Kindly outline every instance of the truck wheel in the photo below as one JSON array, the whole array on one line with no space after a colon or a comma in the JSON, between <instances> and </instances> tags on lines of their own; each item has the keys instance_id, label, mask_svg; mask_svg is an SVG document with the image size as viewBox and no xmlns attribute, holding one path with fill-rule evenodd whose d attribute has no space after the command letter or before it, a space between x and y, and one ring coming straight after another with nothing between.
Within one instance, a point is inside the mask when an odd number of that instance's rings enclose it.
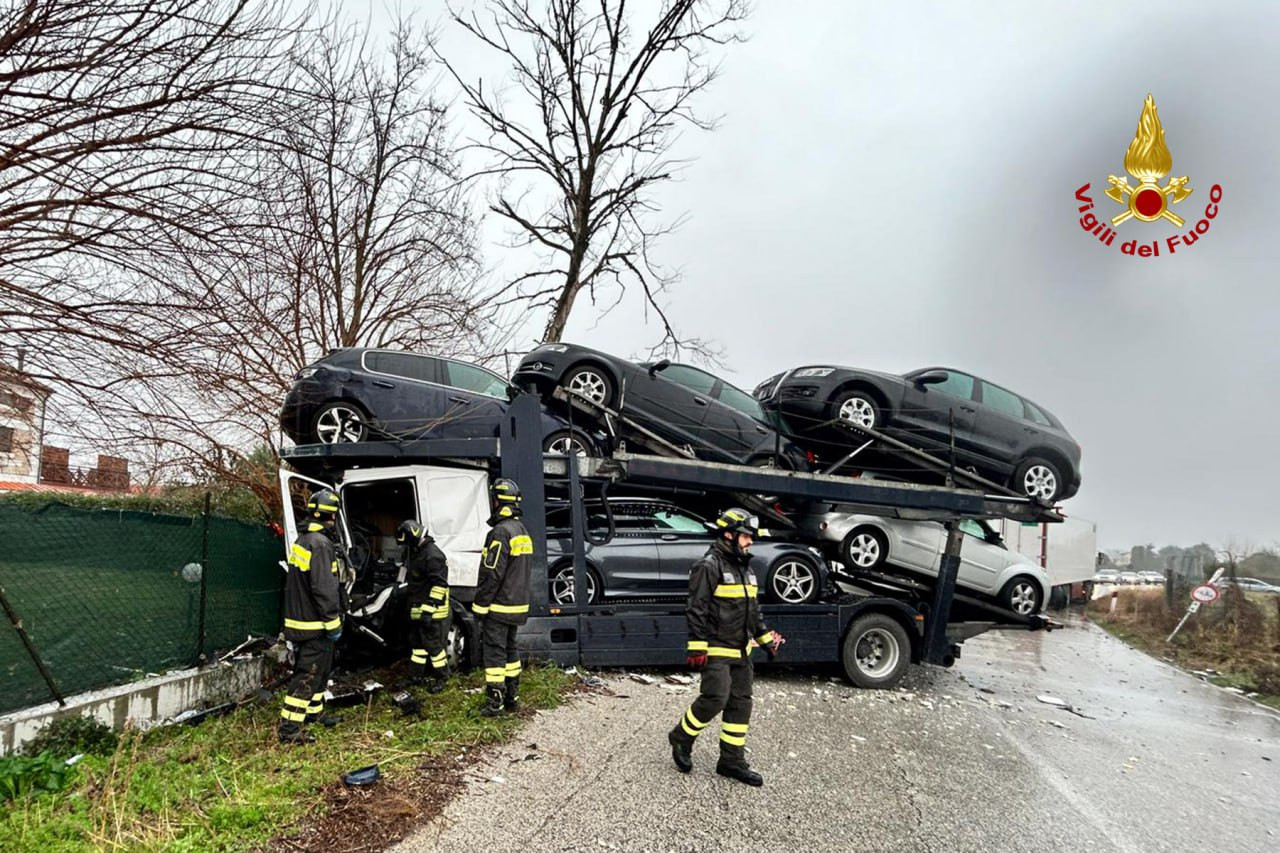
<instances>
[{"instance_id":1,"label":"truck wheel","mask_svg":"<svg viewBox=\"0 0 1280 853\"><path fill-rule=\"evenodd\" d=\"M478 656L479 639L476 633L476 623L464 605L450 597L451 618L446 649L450 666L457 672L470 672L476 664Z\"/></svg>"},{"instance_id":2,"label":"truck wheel","mask_svg":"<svg viewBox=\"0 0 1280 853\"><path fill-rule=\"evenodd\" d=\"M841 661L846 675L853 684L863 689L886 689L895 686L904 674L911 661L910 641L906 631L898 621L884 613L868 613L854 619L845 636L841 651Z\"/></svg>"}]
</instances>

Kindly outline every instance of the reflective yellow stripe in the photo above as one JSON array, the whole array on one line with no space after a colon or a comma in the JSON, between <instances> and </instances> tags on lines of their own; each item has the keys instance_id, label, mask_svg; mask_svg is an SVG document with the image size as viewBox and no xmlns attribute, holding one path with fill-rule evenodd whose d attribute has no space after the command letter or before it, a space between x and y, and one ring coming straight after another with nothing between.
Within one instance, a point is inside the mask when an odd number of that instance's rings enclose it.
<instances>
[{"instance_id":1,"label":"reflective yellow stripe","mask_svg":"<svg viewBox=\"0 0 1280 853\"><path fill-rule=\"evenodd\" d=\"M488 613L490 608L488 606L484 606L474 603L473 602L472 608L473 612L478 615L484 615Z\"/></svg>"},{"instance_id":2,"label":"reflective yellow stripe","mask_svg":"<svg viewBox=\"0 0 1280 853\"><path fill-rule=\"evenodd\" d=\"M412 649L410 659L412 664L425 664L429 660L425 649Z\"/></svg>"},{"instance_id":3,"label":"reflective yellow stripe","mask_svg":"<svg viewBox=\"0 0 1280 853\"><path fill-rule=\"evenodd\" d=\"M284 705L306 709L310 704L308 699L298 698L287 694L284 698Z\"/></svg>"},{"instance_id":4,"label":"reflective yellow stripe","mask_svg":"<svg viewBox=\"0 0 1280 853\"><path fill-rule=\"evenodd\" d=\"M708 647L708 642L704 640L688 640L688 651L694 652L699 651L705 652Z\"/></svg>"},{"instance_id":5,"label":"reflective yellow stripe","mask_svg":"<svg viewBox=\"0 0 1280 853\"><path fill-rule=\"evenodd\" d=\"M432 614L431 619L436 620L443 620L449 617L450 610L446 607L439 608Z\"/></svg>"},{"instance_id":6,"label":"reflective yellow stripe","mask_svg":"<svg viewBox=\"0 0 1280 853\"><path fill-rule=\"evenodd\" d=\"M746 739L745 736L734 736L722 730L720 737L720 740L725 743L735 746L744 747Z\"/></svg>"},{"instance_id":7,"label":"reflective yellow stripe","mask_svg":"<svg viewBox=\"0 0 1280 853\"><path fill-rule=\"evenodd\" d=\"M340 617L336 617L326 621L322 624L325 630L330 631L338 630L341 626L341 621Z\"/></svg>"},{"instance_id":8,"label":"reflective yellow stripe","mask_svg":"<svg viewBox=\"0 0 1280 853\"><path fill-rule=\"evenodd\" d=\"M519 535L511 538L510 542L511 556L529 555L533 555L533 545L531 537L527 535Z\"/></svg>"},{"instance_id":9,"label":"reflective yellow stripe","mask_svg":"<svg viewBox=\"0 0 1280 853\"><path fill-rule=\"evenodd\" d=\"M734 723L722 722L721 726L722 731L726 731L732 734L743 735L747 733L749 726L747 723Z\"/></svg>"},{"instance_id":10,"label":"reflective yellow stripe","mask_svg":"<svg viewBox=\"0 0 1280 853\"><path fill-rule=\"evenodd\" d=\"M449 591L447 587L437 586L433 586L430 591L430 597L438 599L447 599L448 593Z\"/></svg>"},{"instance_id":11,"label":"reflective yellow stripe","mask_svg":"<svg viewBox=\"0 0 1280 853\"><path fill-rule=\"evenodd\" d=\"M502 550L502 542L494 540L482 552L482 567L490 569L495 569L501 556Z\"/></svg>"},{"instance_id":12,"label":"reflective yellow stripe","mask_svg":"<svg viewBox=\"0 0 1280 853\"><path fill-rule=\"evenodd\" d=\"M285 627L297 630L324 630L325 623L318 621L305 621L286 618L284 622Z\"/></svg>"},{"instance_id":13,"label":"reflective yellow stripe","mask_svg":"<svg viewBox=\"0 0 1280 853\"><path fill-rule=\"evenodd\" d=\"M692 712L691 706L686 712L684 719L684 722L690 727L698 731L700 731L706 727L710 722L700 722Z\"/></svg>"},{"instance_id":14,"label":"reflective yellow stripe","mask_svg":"<svg viewBox=\"0 0 1280 853\"><path fill-rule=\"evenodd\" d=\"M415 606L410 608L410 616L411 620L417 620L422 616L423 612L423 606Z\"/></svg>"},{"instance_id":15,"label":"reflective yellow stripe","mask_svg":"<svg viewBox=\"0 0 1280 853\"><path fill-rule=\"evenodd\" d=\"M283 708L280 716L284 719L291 722L300 723L305 722L306 718L306 712L293 712Z\"/></svg>"},{"instance_id":16,"label":"reflective yellow stripe","mask_svg":"<svg viewBox=\"0 0 1280 853\"><path fill-rule=\"evenodd\" d=\"M717 586L714 592L715 597L734 598L757 597L758 591L758 587L754 585L730 584L723 584Z\"/></svg>"},{"instance_id":17,"label":"reflective yellow stripe","mask_svg":"<svg viewBox=\"0 0 1280 853\"><path fill-rule=\"evenodd\" d=\"M522 665L520 661L508 663L505 668L505 675L508 677L515 677L520 675L522 670Z\"/></svg>"},{"instance_id":18,"label":"reflective yellow stripe","mask_svg":"<svg viewBox=\"0 0 1280 853\"><path fill-rule=\"evenodd\" d=\"M517 605L508 605L493 603L489 608L493 613L516 614L528 613L529 609L529 604Z\"/></svg>"},{"instance_id":19,"label":"reflective yellow stripe","mask_svg":"<svg viewBox=\"0 0 1280 853\"><path fill-rule=\"evenodd\" d=\"M505 667L486 667L485 672L485 677L486 683L495 684L501 684L505 682L506 676Z\"/></svg>"},{"instance_id":20,"label":"reflective yellow stripe","mask_svg":"<svg viewBox=\"0 0 1280 853\"><path fill-rule=\"evenodd\" d=\"M431 662L434 668L442 668L447 666L447 652L442 651L431 658Z\"/></svg>"},{"instance_id":21,"label":"reflective yellow stripe","mask_svg":"<svg viewBox=\"0 0 1280 853\"><path fill-rule=\"evenodd\" d=\"M297 544L293 544L290 549L289 560L290 564L295 566L302 571L309 571L310 567L311 553L308 549Z\"/></svg>"},{"instance_id":22,"label":"reflective yellow stripe","mask_svg":"<svg viewBox=\"0 0 1280 853\"><path fill-rule=\"evenodd\" d=\"M774 640L774 631L769 631L756 638L757 643L762 646L771 644Z\"/></svg>"},{"instance_id":23,"label":"reflective yellow stripe","mask_svg":"<svg viewBox=\"0 0 1280 853\"><path fill-rule=\"evenodd\" d=\"M707 651L708 657L741 658L743 652L739 649L714 646L709 646Z\"/></svg>"}]
</instances>

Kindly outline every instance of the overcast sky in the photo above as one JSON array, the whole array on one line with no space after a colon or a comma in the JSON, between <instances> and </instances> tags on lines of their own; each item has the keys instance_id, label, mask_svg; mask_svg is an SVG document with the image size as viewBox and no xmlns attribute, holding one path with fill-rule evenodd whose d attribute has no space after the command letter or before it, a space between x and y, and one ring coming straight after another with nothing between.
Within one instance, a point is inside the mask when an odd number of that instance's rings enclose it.
<instances>
[{"instance_id":1,"label":"overcast sky","mask_svg":"<svg viewBox=\"0 0 1280 853\"><path fill-rule=\"evenodd\" d=\"M725 116L717 132L685 132L673 153L694 159L679 183L663 187L656 198L668 216L689 215L683 229L663 241L656 256L685 275L669 298L669 314L684 335L717 340L725 349L728 378L748 390L769 374L800 364L825 362L898 372L934 363L967 370L1023 393L1056 413L1083 447L1083 486L1066 511L1097 522L1101 548L1144 543L1280 544L1280 459L1275 452L1280 394L1277 164L1280 3L921 3L761 2L746 26L751 40L726 51L722 76L701 102L704 111ZM1169 257L1163 240L1180 231L1169 223L1126 222L1109 248L1079 228L1075 190L1088 181L1095 204L1109 217L1123 209L1103 196L1107 174L1123 174L1123 159L1148 91L1156 101L1176 175L1188 175L1195 194L1173 209L1195 225L1215 183L1224 188L1219 215L1197 243ZM625 355L643 352L661 336L657 326L640 326L640 301L629 300L601 321L580 303L564 339ZM1119 246L1132 239L1162 241L1160 258L1126 257ZM446 30L444 45L465 60L471 47ZM437 4L421 6L427 20L441 21ZM508 263L499 247L487 248L491 260Z\"/></svg>"}]
</instances>

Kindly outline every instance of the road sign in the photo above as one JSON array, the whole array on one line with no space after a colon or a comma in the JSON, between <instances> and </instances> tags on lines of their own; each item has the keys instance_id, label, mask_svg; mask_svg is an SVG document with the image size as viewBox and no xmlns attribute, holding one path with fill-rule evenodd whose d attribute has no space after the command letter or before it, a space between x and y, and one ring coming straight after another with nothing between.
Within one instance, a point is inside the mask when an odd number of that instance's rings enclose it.
<instances>
[{"instance_id":1,"label":"road sign","mask_svg":"<svg viewBox=\"0 0 1280 853\"><path fill-rule=\"evenodd\" d=\"M1208 584L1202 584L1195 587L1191 590L1191 597L1193 601L1206 604L1211 603L1217 600L1220 594L1217 588Z\"/></svg>"}]
</instances>

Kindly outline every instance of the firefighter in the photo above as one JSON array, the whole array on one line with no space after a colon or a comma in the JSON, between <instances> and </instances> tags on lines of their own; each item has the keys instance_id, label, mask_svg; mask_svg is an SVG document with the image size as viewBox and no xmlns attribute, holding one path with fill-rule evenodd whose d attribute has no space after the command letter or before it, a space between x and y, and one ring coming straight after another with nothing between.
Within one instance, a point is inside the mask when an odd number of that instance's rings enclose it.
<instances>
[{"instance_id":1,"label":"firefighter","mask_svg":"<svg viewBox=\"0 0 1280 853\"><path fill-rule=\"evenodd\" d=\"M482 552L478 583L472 609L481 622L482 655L486 681L485 702L481 711L484 716L491 717L518 710L519 679L522 669L516 643L517 629L528 619L530 573L533 551L532 540L521 519L520 492L517 484L507 478L494 480L490 488L492 514L489 520L491 527Z\"/></svg>"},{"instance_id":2,"label":"firefighter","mask_svg":"<svg viewBox=\"0 0 1280 853\"><path fill-rule=\"evenodd\" d=\"M752 639L773 657L784 639L764 624L757 601L757 580L750 568L749 548L758 531L757 519L740 508L725 509L715 521L718 537L703 557L691 567L686 615L688 633L687 662L690 669L701 672L700 695L668 735L674 763L682 773L692 771L692 748L698 736L721 711L720 754L715 773L754 786L762 786L763 778L749 767L745 757L745 745L752 705L753 668L750 658Z\"/></svg>"},{"instance_id":3,"label":"firefighter","mask_svg":"<svg viewBox=\"0 0 1280 853\"><path fill-rule=\"evenodd\" d=\"M411 624L411 682L415 684L427 683L428 693L439 693L445 686L448 673L447 644L450 622L450 608L447 558L423 525L414 519L407 519L398 526L396 537L404 549L404 560L407 576ZM429 660L431 677L425 677Z\"/></svg>"},{"instance_id":4,"label":"firefighter","mask_svg":"<svg viewBox=\"0 0 1280 853\"><path fill-rule=\"evenodd\" d=\"M285 695L277 737L283 743L310 743L315 737L305 730L304 723L315 722L331 727L338 719L324 714L324 695L332 669L336 644L342 633L339 563L335 542L339 496L327 488L312 494L307 504L310 517L304 531L290 549L284 595L284 636L293 646L295 666Z\"/></svg>"}]
</instances>

